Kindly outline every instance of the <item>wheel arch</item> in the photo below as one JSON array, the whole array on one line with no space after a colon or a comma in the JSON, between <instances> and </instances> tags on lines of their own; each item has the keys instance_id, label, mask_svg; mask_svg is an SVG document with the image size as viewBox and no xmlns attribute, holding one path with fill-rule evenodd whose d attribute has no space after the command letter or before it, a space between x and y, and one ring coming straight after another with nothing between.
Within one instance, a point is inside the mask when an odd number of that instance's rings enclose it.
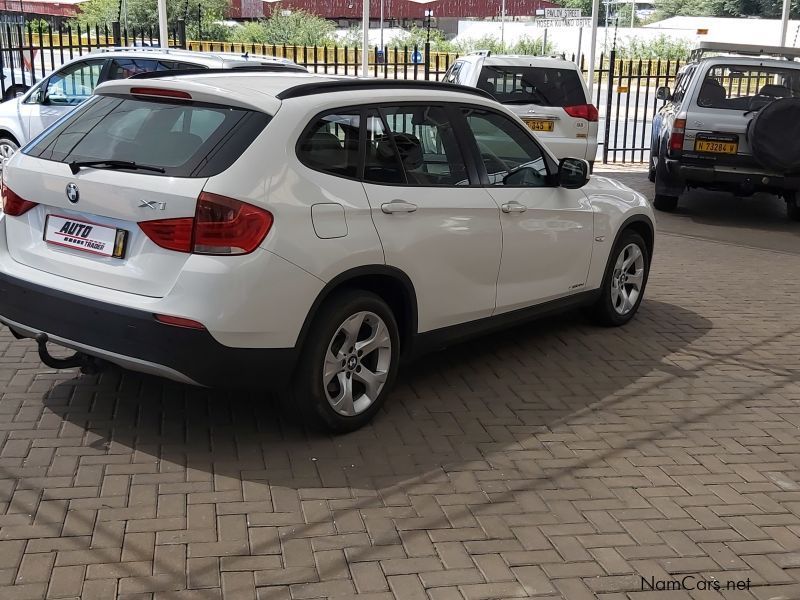
<instances>
[{"instance_id":1,"label":"wheel arch","mask_svg":"<svg viewBox=\"0 0 800 600\"><path fill-rule=\"evenodd\" d=\"M361 289L374 293L383 299L391 308L398 323L401 345L401 352L405 353L412 345L412 341L417 332L417 301L415 289L409 277L402 270L386 265L368 265L347 270L330 280L316 297L309 310L298 337L297 348L303 348L309 331L326 300L339 291L347 289Z\"/></svg>"},{"instance_id":2,"label":"wheel arch","mask_svg":"<svg viewBox=\"0 0 800 600\"><path fill-rule=\"evenodd\" d=\"M0 127L0 138L8 138L15 142L20 148L23 145L19 142L20 136L15 133L8 128L4 127Z\"/></svg>"}]
</instances>

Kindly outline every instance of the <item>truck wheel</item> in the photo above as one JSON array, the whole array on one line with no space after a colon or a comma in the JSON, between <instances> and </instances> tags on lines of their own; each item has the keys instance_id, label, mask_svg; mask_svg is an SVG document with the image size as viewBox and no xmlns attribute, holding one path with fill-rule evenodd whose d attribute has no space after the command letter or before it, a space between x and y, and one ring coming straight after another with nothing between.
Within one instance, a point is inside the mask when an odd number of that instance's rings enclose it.
<instances>
[{"instance_id":1,"label":"truck wheel","mask_svg":"<svg viewBox=\"0 0 800 600\"><path fill-rule=\"evenodd\" d=\"M800 204L798 201L797 196L795 193L786 196L787 215L790 221L800 221Z\"/></svg>"},{"instance_id":2,"label":"truck wheel","mask_svg":"<svg viewBox=\"0 0 800 600\"><path fill-rule=\"evenodd\" d=\"M655 195L653 203L655 208L661 211L668 212L673 212L677 208L678 202L678 197L674 196L660 195Z\"/></svg>"}]
</instances>

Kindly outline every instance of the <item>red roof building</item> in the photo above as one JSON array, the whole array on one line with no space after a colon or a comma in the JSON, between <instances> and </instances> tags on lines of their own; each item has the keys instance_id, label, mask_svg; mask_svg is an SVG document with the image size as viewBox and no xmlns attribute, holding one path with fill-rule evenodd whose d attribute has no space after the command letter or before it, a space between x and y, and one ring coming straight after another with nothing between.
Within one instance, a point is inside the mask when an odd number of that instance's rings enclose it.
<instances>
[{"instance_id":1,"label":"red roof building","mask_svg":"<svg viewBox=\"0 0 800 600\"><path fill-rule=\"evenodd\" d=\"M253 19L269 16L274 9L283 10L304 10L332 20L357 20L361 18L362 6L361 0L231 0L230 17L236 19ZM435 0L423 3L410 0L384 0L384 15L387 20L424 20L426 10L432 10L436 18L492 18L501 16L501 0ZM506 0L506 14L508 18L535 16L537 9L556 7L557 4L543 0ZM370 0L370 13L373 20L378 20L380 12L380 0Z\"/></svg>"}]
</instances>

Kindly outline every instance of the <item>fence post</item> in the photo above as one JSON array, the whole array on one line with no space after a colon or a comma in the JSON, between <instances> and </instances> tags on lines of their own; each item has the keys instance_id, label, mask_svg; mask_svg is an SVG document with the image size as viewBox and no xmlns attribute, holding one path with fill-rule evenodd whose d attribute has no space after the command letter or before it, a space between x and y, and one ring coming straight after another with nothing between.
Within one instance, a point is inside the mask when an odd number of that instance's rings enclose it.
<instances>
[{"instance_id":1,"label":"fence post","mask_svg":"<svg viewBox=\"0 0 800 600\"><path fill-rule=\"evenodd\" d=\"M186 24L184 18L178 18L177 23L177 36L178 38L177 43L180 49L186 49Z\"/></svg>"},{"instance_id":2,"label":"fence post","mask_svg":"<svg viewBox=\"0 0 800 600\"><path fill-rule=\"evenodd\" d=\"M603 163L607 165L608 159L610 137L611 117L615 68L616 50L612 49L609 55L609 67L607 88L606 107L604 130Z\"/></svg>"},{"instance_id":3,"label":"fence post","mask_svg":"<svg viewBox=\"0 0 800 600\"><path fill-rule=\"evenodd\" d=\"M112 36L114 40L114 46L118 47L122 46L121 41L121 25L119 21L115 21L111 23L112 29ZM108 47L108 40L106 40L106 44Z\"/></svg>"},{"instance_id":4,"label":"fence post","mask_svg":"<svg viewBox=\"0 0 800 600\"><path fill-rule=\"evenodd\" d=\"M424 53L424 64L425 66L424 71L425 81L430 80L430 49L431 47L430 42L426 42L424 48L425 52Z\"/></svg>"}]
</instances>

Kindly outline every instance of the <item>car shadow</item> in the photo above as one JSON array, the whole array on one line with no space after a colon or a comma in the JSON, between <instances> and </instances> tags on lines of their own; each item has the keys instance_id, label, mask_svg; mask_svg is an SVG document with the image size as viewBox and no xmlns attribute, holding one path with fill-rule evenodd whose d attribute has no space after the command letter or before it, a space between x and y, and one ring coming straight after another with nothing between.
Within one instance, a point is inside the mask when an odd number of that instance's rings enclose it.
<instances>
[{"instance_id":1,"label":"car shadow","mask_svg":"<svg viewBox=\"0 0 800 600\"><path fill-rule=\"evenodd\" d=\"M735 196L731 193L694 189L686 192L682 195L677 209L672 213L656 212L659 230L669 233L685 234L716 239L732 243L741 242L747 245L761 245L761 232L765 231L779 233L788 244L795 244L794 236L800 236L800 225L787 219L785 200L772 194L759 193L746 197ZM654 197L654 185L647 180L646 170L635 168L608 169L598 174L620 181L651 199ZM770 249L784 249L780 243L769 243ZM753 231L752 235L742 230Z\"/></svg>"},{"instance_id":2,"label":"car shadow","mask_svg":"<svg viewBox=\"0 0 800 600\"><path fill-rule=\"evenodd\" d=\"M446 472L474 469L473 461L494 469L489 456L509 446L546 450L536 437L613 402L635 402L638 394L646 393L663 378L691 379L694 374L669 359L712 329L710 320L677 305L649 300L644 302L638 316L624 328L609 329L591 326L580 313L570 313L476 339L424 357L401 370L394 392L371 424L349 435L333 436L310 431L282 417L274 402L262 393L223 392L204 390L120 370L110 370L100 375L80 376L56 384L43 398L46 408L85 433L84 442L101 453L136 455L136 462L158 463L158 471L206 472L206 482L221 476L291 489L345 487L389 493L389 489L446 480ZM539 471L535 461L515 469Z\"/></svg>"}]
</instances>

